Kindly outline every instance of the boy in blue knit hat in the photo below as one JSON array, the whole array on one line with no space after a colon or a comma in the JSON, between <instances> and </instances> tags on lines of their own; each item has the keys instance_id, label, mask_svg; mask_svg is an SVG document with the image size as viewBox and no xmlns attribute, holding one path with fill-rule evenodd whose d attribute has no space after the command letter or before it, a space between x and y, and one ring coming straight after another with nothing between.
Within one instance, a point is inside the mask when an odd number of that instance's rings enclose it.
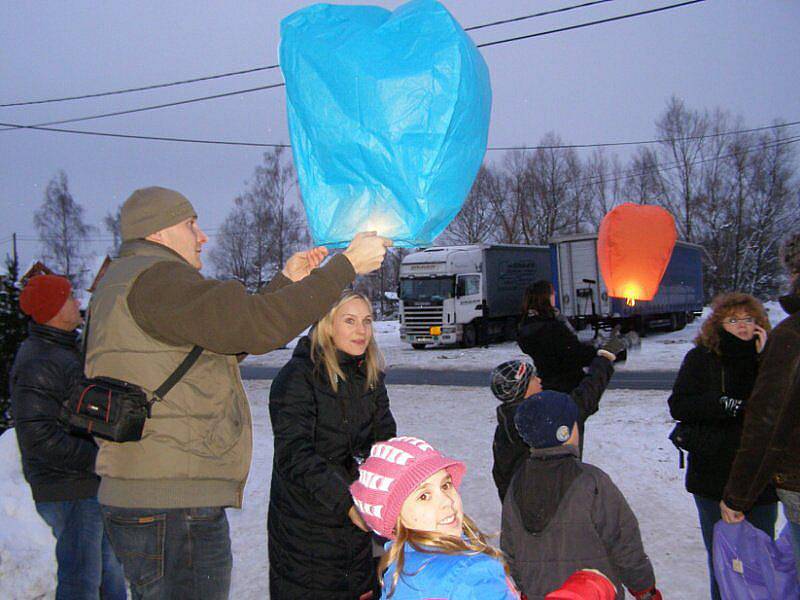
<instances>
[{"instance_id":1,"label":"boy in blue knit hat","mask_svg":"<svg viewBox=\"0 0 800 600\"><path fill-rule=\"evenodd\" d=\"M574 571L587 568L598 569L613 582L617 590L617 599L624 600L626 587L637 600L662 599L656 587L653 568L643 548L637 520L622 494L606 473L594 466L582 462L579 456L579 409L569 395L554 391L542 391L524 400L516 411L515 424L520 437L529 448L529 455L516 471L503 503L501 541L514 580L529 599L542 598L551 589L558 588Z\"/></svg>"},{"instance_id":2,"label":"boy in blue knit hat","mask_svg":"<svg viewBox=\"0 0 800 600\"><path fill-rule=\"evenodd\" d=\"M527 361L511 360L499 365L492 371L490 385L492 392L501 403L497 410L498 425L495 431L493 443L493 461L492 473L502 503L512 477L520 462L527 456L528 448L520 438L514 426L514 416L518 406L527 398L543 390L541 381L534 365ZM583 427L586 419L598 410L600 399L607 386L614 371L612 364L618 360L622 360L625 354L626 344L622 339L611 337L597 350L597 355L588 368L588 372L580 383L569 395L579 409L578 426L581 439L578 450L582 450Z\"/></svg>"}]
</instances>

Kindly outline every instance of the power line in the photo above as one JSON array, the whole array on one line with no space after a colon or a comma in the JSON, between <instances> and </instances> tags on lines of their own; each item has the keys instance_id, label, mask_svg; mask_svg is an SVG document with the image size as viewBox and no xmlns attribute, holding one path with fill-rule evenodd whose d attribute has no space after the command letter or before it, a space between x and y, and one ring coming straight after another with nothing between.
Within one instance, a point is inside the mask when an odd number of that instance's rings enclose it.
<instances>
[{"instance_id":1,"label":"power line","mask_svg":"<svg viewBox=\"0 0 800 600\"><path fill-rule=\"evenodd\" d=\"M486 47L533 38L556 33L622 20L630 18L654 13L704 2L706 0L688 0L688 1L647 10L617 16L579 24L536 33L513 37L480 44L476 44L478 48Z\"/></svg>"},{"instance_id":2,"label":"power line","mask_svg":"<svg viewBox=\"0 0 800 600\"><path fill-rule=\"evenodd\" d=\"M257 87L171 102L137 108L68 119L38 123L31 125L18 125L6 127L0 131L8 131L14 129L44 127L130 114L193 103L281 87L285 86L284 82ZM491 46L561 32L653 13L706 1L704 0L688 0L688 1L676 4L619 16L541 32L479 44L478 47Z\"/></svg>"},{"instance_id":3,"label":"power line","mask_svg":"<svg viewBox=\"0 0 800 600\"><path fill-rule=\"evenodd\" d=\"M72 123L109 117L124 115L199 102L255 92L278 87L284 86L284 83L272 84L217 94L148 106L99 114L83 117L46 122L26 126L22 125L0 129L0 131L6 131L19 128L31 128Z\"/></svg>"},{"instance_id":4,"label":"power line","mask_svg":"<svg viewBox=\"0 0 800 600\"><path fill-rule=\"evenodd\" d=\"M615 0L595 0L581 4L569 6L557 9L549 10L513 18L505 19L479 25L464 28L464 31L472 31L481 29L530 19L566 12L577 9L613 1Z\"/></svg>"},{"instance_id":5,"label":"power line","mask_svg":"<svg viewBox=\"0 0 800 600\"><path fill-rule=\"evenodd\" d=\"M593 175L587 178L565 182L565 187L575 187L583 185L591 185L597 183L611 183L644 175L654 172L661 172L671 170L685 166L694 166L705 163L735 157L738 153L732 152L727 154L700 159L686 163L679 161L662 165L657 164L635 172L625 174L609 179L601 179L606 173L599 175ZM747 151L758 148L776 148L783 145L788 145L800 142L800 135L763 142L745 147L741 151ZM53 237L22 236L17 236L17 241L26 242L41 242L61 238ZM115 238L88 238L82 239L68 238L68 241L77 241L95 243L106 243L113 242ZM223 234L220 227L203 229L208 237L217 237ZM9 241L12 237L8 237L0 241L0 244Z\"/></svg>"},{"instance_id":6,"label":"power line","mask_svg":"<svg viewBox=\"0 0 800 600\"><path fill-rule=\"evenodd\" d=\"M783 128L800 125L800 120L791 122L738 130L733 130L701 135L672 138L659 138L635 141L576 144L544 145L500 146L489 146L487 151L526 151L564 149L583 149L609 147L644 145L659 143L666 143L704 139ZM0 127L5 127L9 129L29 129L41 131L118 138L157 141L250 147L271 148L291 148L290 144L265 143L191 138L140 135L80 130L0 122Z\"/></svg>"},{"instance_id":7,"label":"power line","mask_svg":"<svg viewBox=\"0 0 800 600\"><path fill-rule=\"evenodd\" d=\"M612 147L638 145L645 145L659 143L668 143L722 137L730 135L750 133L767 130L799 125L800 121L794 121L794 122L778 124L747 129L726 131L709 134L671 138L660 138L636 141L613 142L584 144L543 145L535 146L500 146L488 147L487 150L498 151L511 151L518 150L523 151L538 150L561 149L583 149L605 147Z\"/></svg>"},{"instance_id":8,"label":"power line","mask_svg":"<svg viewBox=\"0 0 800 600\"><path fill-rule=\"evenodd\" d=\"M224 78L279 68L279 64L272 64L200 77L138 87L132 87L110 91L36 100L22 101L0 104L0 108L34 105L94 98L144 91ZM521 21L569 11L609 2L614 0L596 0L580 4L497 21L469 27L463 31L469 31Z\"/></svg>"},{"instance_id":9,"label":"power line","mask_svg":"<svg viewBox=\"0 0 800 600\"><path fill-rule=\"evenodd\" d=\"M576 187L582 185L592 185L598 183L612 183L645 175L651 172L661 172L671 170L685 166L694 166L705 163L734 157L738 154L732 151L732 153L700 159L686 163L682 161L676 161L662 165L656 164L636 172L628 173L609 179L604 179L605 173L574 181L567 183L567 187ZM758 148L771 148L800 142L800 136L785 138L758 143L741 149L746 151Z\"/></svg>"},{"instance_id":10,"label":"power line","mask_svg":"<svg viewBox=\"0 0 800 600\"><path fill-rule=\"evenodd\" d=\"M114 133L106 132L78 130L30 125L22 125L11 123L6 123L0 122L0 126L8 128L0 131L15 129L26 129L42 131L74 134L115 138L188 143L253 147L287 148L291 146L287 144L256 143L254 142L239 142L219 140L209 140L185 138Z\"/></svg>"}]
</instances>

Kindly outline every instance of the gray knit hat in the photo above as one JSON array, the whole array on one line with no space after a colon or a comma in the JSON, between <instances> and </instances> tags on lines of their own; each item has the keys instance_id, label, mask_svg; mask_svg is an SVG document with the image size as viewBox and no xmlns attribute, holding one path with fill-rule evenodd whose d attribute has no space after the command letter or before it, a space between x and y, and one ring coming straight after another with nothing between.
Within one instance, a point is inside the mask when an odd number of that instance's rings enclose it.
<instances>
[{"instance_id":1,"label":"gray knit hat","mask_svg":"<svg viewBox=\"0 0 800 600\"><path fill-rule=\"evenodd\" d=\"M781 248L780 254L782 262L788 271L793 274L800 274L800 233L794 233L785 240Z\"/></svg>"},{"instance_id":2,"label":"gray knit hat","mask_svg":"<svg viewBox=\"0 0 800 600\"><path fill-rule=\"evenodd\" d=\"M120 223L123 242L143 238L192 217L196 218L196 212L189 200L179 192L165 188L153 186L136 190L125 202L122 207Z\"/></svg>"}]
</instances>

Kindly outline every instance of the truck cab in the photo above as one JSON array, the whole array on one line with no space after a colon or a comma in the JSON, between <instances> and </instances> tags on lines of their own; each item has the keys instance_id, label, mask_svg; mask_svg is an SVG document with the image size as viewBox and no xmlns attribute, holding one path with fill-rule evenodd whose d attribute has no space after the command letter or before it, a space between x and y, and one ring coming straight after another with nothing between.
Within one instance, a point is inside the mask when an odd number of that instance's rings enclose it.
<instances>
[{"instance_id":1,"label":"truck cab","mask_svg":"<svg viewBox=\"0 0 800 600\"><path fill-rule=\"evenodd\" d=\"M399 298L400 302L400 330L401 340L410 344L417 350L429 345L457 344L463 340L463 323L469 323L481 315L482 265L480 246L454 246L429 248L405 257L400 268Z\"/></svg>"}]
</instances>

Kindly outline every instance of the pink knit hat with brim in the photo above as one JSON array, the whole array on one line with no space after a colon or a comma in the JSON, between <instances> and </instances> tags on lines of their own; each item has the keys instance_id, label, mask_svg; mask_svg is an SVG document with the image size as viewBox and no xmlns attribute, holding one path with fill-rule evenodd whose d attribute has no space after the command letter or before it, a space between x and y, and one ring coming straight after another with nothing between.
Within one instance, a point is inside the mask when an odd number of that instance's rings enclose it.
<instances>
[{"instance_id":1,"label":"pink knit hat with brim","mask_svg":"<svg viewBox=\"0 0 800 600\"><path fill-rule=\"evenodd\" d=\"M395 526L405 500L422 482L435 473L443 469L448 471L456 488L458 488L466 470L464 463L444 456L425 441L415 437L401 436L373 445L369 456L359 469L359 479L349 487L355 505L369 527L380 535L390 539L395 539Z\"/></svg>"}]
</instances>

